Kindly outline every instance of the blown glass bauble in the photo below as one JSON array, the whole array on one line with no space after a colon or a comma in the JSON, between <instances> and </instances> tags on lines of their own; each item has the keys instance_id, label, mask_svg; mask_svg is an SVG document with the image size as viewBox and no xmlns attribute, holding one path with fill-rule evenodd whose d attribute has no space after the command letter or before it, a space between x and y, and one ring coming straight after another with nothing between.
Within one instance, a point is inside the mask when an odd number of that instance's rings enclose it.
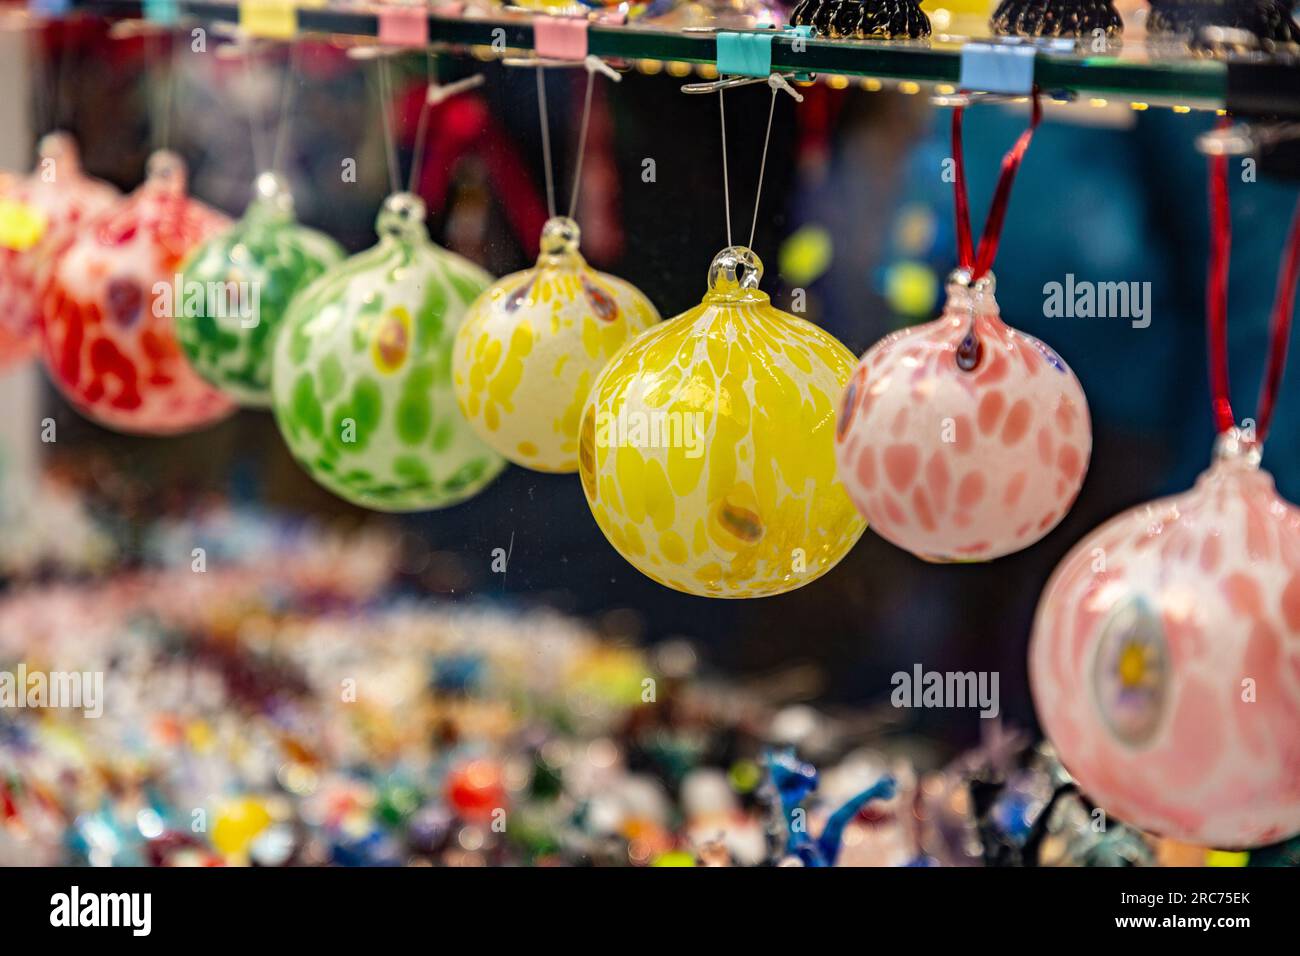
<instances>
[{"instance_id":1,"label":"blown glass bauble","mask_svg":"<svg viewBox=\"0 0 1300 956\"><path fill-rule=\"evenodd\" d=\"M537 266L499 279L472 305L457 335L452 376L460 407L478 433L493 448L512 462L543 472L570 472L578 470L578 427L583 408L593 382L614 354L629 340L660 320L650 301L630 283L590 268L579 251L579 227L570 219L558 216L545 224Z\"/></svg>"},{"instance_id":2,"label":"blown glass bauble","mask_svg":"<svg viewBox=\"0 0 1300 956\"><path fill-rule=\"evenodd\" d=\"M292 453L315 480L339 496L362 506L385 511L427 510L455 504L485 487L504 468L504 461L478 438L457 407L451 383L452 346L466 309L491 281L491 277L468 261L433 244L427 233L423 201L403 192L387 198L377 220L378 244L333 266L292 300L276 339L272 379L273 407L279 427Z\"/></svg>"},{"instance_id":3,"label":"blown glass bauble","mask_svg":"<svg viewBox=\"0 0 1300 956\"><path fill-rule=\"evenodd\" d=\"M852 370L852 356L835 338L808 322L774 308L759 287L762 264L748 248L730 247L716 256L709 270L708 291L698 306L641 334L616 356L597 379L583 415L579 461L584 490L597 523L615 548L645 575L676 590L713 597L755 597L786 592L814 580L840 561L865 529L834 472L834 402Z\"/></svg>"},{"instance_id":4,"label":"blown glass bauble","mask_svg":"<svg viewBox=\"0 0 1300 956\"><path fill-rule=\"evenodd\" d=\"M90 230L83 232L57 261L42 307L45 357L51 377L78 410L92 420L121 431L144 434L173 434L201 428L227 416L235 408L229 399L206 383L190 366L176 337L175 310L182 304L176 293L176 270L188 251L231 225L225 216L187 195L184 162L172 152L160 151L151 156L146 181Z\"/></svg>"},{"instance_id":5,"label":"blown glass bauble","mask_svg":"<svg viewBox=\"0 0 1300 956\"><path fill-rule=\"evenodd\" d=\"M272 345L292 296L346 256L342 247L322 232L302 226L295 220L292 196L286 183L278 176L268 172L258 177L255 197L245 214L234 226L193 250L181 267L181 288L187 306L177 314L178 336L192 365L206 380L246 406L270 406L271 398Z\"/></svg>"},{"instance_id":6,"label":"blown glass bauble","mask_svg":"<svg viewBox=\"0 0 1300 956\"><path fill-rule=\"evenodd\" d=\"M851 497L879 535L920 557L934 561L985 561L1029 546L1053 528L1071 506L1082 484L1091 452L1091 430L1087 404L1080 384L1064 361L1044 343L1001 322L990 276L968 287L960 279L950 282L945 310L938 320L888 335L863 355L843 396L836 445L839 473Z\"/></svg>"},{"instance_id":7,"label":"blown glass bauble","mask_svg":"<svg viewBox=\"0 0 1300 956\"><path fill-rule=\"evenodd\" d=\"M83 174L75 141L67 133L52 133L41 139L37 169L26 177L0 173L0 367L34 356L40 349L40 311L42 294L50 279L58 257L80 233L121 199L117 189Z\"/></svg>"},{"instance_id":8,"label":"blown glass bauble","mask_svg":"<svg viewBox=\"0 0 1300 956\"><path fill-rule=\"evenodd\" d=\"M1201 847L1244 848L1277 842L1300 832L1300 510L1279 496L1270 475L1259 467L1259 449L1234 430L1220 439L1215 461L1188 492L1140 506L1115 517L1080 542L1054 571L1037 610L1029 656L1031 687L1040 723L1084 793L1107 813L1142 829Z\"/></svg>"}]
</instances>

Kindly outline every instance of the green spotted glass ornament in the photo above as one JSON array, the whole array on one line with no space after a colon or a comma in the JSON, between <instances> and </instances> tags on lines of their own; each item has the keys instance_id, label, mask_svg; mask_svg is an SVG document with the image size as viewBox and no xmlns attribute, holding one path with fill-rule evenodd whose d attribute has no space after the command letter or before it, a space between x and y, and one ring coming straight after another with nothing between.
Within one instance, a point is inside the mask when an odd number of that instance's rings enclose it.
<instances>
[{"instance_id":1,"label":"green spotted glass ornament","mask_svg":"<svg viewBox=\"0 0 1300 956\"><path fill-rule=\"evenodd\" d=\"M452 344L467 308L492 280L487 273L466 260L433 244L427 233L424 202L412 194L399 193L388 197L377 219L378 244L332 267L293 299L276 340L272 380L274 415L291 452L317 481L340 497L368 508L392 512L435 509L452 505L480 491L502 470L505 461L480 440L460 412L451 385Z\"/></svg>"},{"instance_id":2,"label":"green spotted glass ornament","mask_svg":"<svg viewBox=\"0 0 1300 956\"><path fill-rule=\"evenodd\" d=\"M192 366L203 378L245 406L263 407L271 405L272 348L275 334L294 295L346 256L343 248L323 233L300 225L295 219L292 196L284 180L275 173L263 173L256 181L254 199L241 221L189 253L176 278L176 321L178 338Z\"/></svg>"}]
</instances>

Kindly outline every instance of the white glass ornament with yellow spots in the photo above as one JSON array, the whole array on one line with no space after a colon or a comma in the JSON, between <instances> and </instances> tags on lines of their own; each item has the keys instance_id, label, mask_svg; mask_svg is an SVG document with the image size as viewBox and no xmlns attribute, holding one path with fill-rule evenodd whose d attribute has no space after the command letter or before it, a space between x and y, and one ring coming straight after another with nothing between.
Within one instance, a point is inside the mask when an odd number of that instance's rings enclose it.
<instances>
[{"instance_id":1,"label":"white glass ornament with yellow spots","mask_svg":"<svg viewBox=\"0 0 1300 956\"><path fill-rule=\"evenodd\" d=\"M700 305L643 333L615 357L596 381L582 418L580 469L586 497L599 526L616 549L641 572L664 585L696 595L739 598L779 594L807 584L837 565L866 528L836 475L834 455L835 403L854 366L854 357L839 341L813 324L773 307L759 287L762 263L745 247L728 247L710 266L708 291Z\"/></svg>"},{"instance_id":2,"label":"white glass ornament with yellow spots","mask_svg":"<svg viewBox=\"0 0 1300 956\"><path fill-rule=\"evenodd\" d=\"M579 252L579 227L571 218L554 217L545 224L537 266L499 279L474 302L457 334L453 363L453 382L460 407L482 439L504 457L524 467L547 472L572 472L578 470L578 428L583 407L596 376L625 343L661 319L648 297L626 281L591 269Z\"/></svg>"}]
</instances>

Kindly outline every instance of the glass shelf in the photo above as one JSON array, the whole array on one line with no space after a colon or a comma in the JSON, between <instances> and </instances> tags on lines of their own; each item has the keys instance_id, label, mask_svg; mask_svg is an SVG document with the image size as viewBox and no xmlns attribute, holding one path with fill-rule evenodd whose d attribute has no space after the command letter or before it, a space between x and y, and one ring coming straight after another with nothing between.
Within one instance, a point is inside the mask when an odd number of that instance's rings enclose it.
<instances>
[{"instance_id":1,"label":"glass shelf","mask_svg":"<svg viewBox=\"0 0 1300 956\"><path fill-rule=\"evenodd\" d=\"M1110 97L1142 107L1148 105L1200 110L1224 108L1227 88L1227 65L1221 60L1164 52L1145 42L1139 29L1137 39L1127 37L1112 54L1094 55L1042 46L1037 54L1035 76L1041 89L1060 97L1092 99ZM987 37L938 34L929 41L806 40L797 52L792 36L774 36L771 49L774 69L815 73L822 77L862 78L872 87L896 84L952 87L959 83L962 47L970 41L989 42ZM716 41L712 33L640 23L613 25L592 23L588 32L589 53L616 60L703 65L705 76L716 61ZM487 16L471 12L457 17L429 14L429 42L436 46L468 47L481 57L497 56L502 40L513 55L533 49L533 14L511 12L503 8ZM362 37L377 37L379 18L372 6L335 4L301 6L297 12L298 31ZM176 0L180 15L204 21L239 22L239 5L221 0ZM140 16L144 4L135 0L78 0L77 9L109 16Z\"/></svg>"}]
</instances>

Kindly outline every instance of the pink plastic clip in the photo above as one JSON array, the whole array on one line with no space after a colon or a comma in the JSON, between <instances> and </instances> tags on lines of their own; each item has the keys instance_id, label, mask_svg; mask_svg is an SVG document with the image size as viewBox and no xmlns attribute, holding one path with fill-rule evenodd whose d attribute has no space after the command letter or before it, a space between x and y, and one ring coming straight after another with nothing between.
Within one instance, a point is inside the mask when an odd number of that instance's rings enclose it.
<instances>
[{"instance_id":1,"label":"pink plastic clip","mask_svg":"<svg viewBox=\"0 0 1300 956\"><path fill-rule=\"evenodd\" d=\"M424 5L413 6L390 4L378 9L378 37L381 44L399 47L424 47L429 44L428 11Z\"/></svg>"},{"instance_id":2,"label":"pink plastic clip","mask_svg":"<svg viewBox=\"0 0 1300 956\"><path fill-rule=\"evenodd\" d=\"M534 19L534 49L537 56L547 59L562 60L584 60L588 52L588 20L553 16L539 16Z\"/></svg>"},{"instance_id":3,"label":"pink plastic clip","mask_svg":"<svg viewBox=\"0 0 1300 956\"><path fill-rule=\"evenodd\" d=\"M614 9L599 12L596 17L596 22L601 24L622 25L627 23L627 15L625 11Z\"/></svg>"},{"instance_id":4,"label":"pink plastic clip","mask_svg":"<svg viewBox=\"0 0 1300 956\"><path fill-rule=\"evenodd\" d=\"M456 0L449 0L449 2L440 3L435 5L434 12L440 16L449 17L458 17L464 10L465 4Z\"/></svg>"}]
</instances>

